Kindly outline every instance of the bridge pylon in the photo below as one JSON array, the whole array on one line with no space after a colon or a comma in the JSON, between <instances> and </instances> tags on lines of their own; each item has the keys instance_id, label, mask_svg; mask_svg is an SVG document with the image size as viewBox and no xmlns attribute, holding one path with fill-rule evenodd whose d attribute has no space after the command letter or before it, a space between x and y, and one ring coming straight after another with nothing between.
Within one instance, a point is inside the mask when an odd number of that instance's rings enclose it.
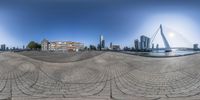
<instances>
[{"instance_id":1,"label":"bridge pylon","mask_svg":"<svg viewBox=\"0 0 200 100\"><path fill-rule=\"evenodd\" d=\"M171 52L172 51L168 41L167 40L163 32L163 28L161 23L160 26L156 32L157 33L153 36L152 41L153 43L153 39L154 40L156 36L160 29L160 32L162 39L164 43L165 48L165 52Z\"/></svg>"}]
</instances>

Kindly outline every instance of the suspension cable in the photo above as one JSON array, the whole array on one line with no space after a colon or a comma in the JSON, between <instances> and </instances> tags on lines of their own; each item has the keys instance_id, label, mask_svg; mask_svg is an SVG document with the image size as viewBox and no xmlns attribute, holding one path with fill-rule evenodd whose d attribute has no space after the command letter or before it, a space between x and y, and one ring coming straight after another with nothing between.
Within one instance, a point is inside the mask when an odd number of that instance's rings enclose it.
<instances>
[{"instance_id":1,"label":"suspension cable","mask_svg":"<svg viewBox=\"0 0 200 100\"><path fill-rule=\"evenodd\" d=\"M151 38L152 40L151 39L151 44L152 44L157 34L160 29L160 26L156 31Z\"/></svg>"}]
</instances>

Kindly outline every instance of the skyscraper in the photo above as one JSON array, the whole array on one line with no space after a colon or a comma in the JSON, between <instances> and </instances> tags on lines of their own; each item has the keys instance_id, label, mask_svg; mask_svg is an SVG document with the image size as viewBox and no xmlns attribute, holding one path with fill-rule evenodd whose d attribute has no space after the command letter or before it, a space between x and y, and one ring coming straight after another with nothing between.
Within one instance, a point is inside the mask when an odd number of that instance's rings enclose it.
<instances>
[{"instance_id":1,"label":"skyscraper","mask_svg":"<svg viewBox=\"0 0 200 100\"><path fill-rule=\"evenodd\" d=\"M25 47L23 44L23 49L24 51Z\"/></svg>"},{"instance_id":2,"label":"skyscraper","mask_svg":"<svg viewBox=\"0 0 200 100\"><path fill-rule=\"evenodd\" d=\"M146 51L144 50L148 50L150 47L150 38L146 36L142 35L140 38L140 49Z\"/></svg>"},{"instance_id":3,"label":"skyscraper","mask_svg":"<svg viewBox=\"0 0 200 100\"><path fill-rule=\"evenodd\" d=\"M154 44L152 44L152 49L154 49Z\"/></svg>"},{"instance_id":4,"label":"skyscraper","mask_svg":"<svg viewBox=\"0 0 200 100\"><path fill-rule=\"evenodd\" d=\"M105 48L105 40L102 40L102 48Z\"/></svg>"},{"instance_id":5,"label":"skyscraper","mask_svg":"<svg viewBox=\"0 0 200 100\"><path fill-rule=\"evenodd\" d=\"M140 44L138 39L137 38L134 42L135 48L135 50L139 50L140 49L139 46Z\"/></svg>"},{"instance_id":6,"label":"skyscraper","mask_svg":"<svg viewBox=\"0 0 200 100\"><path fill-rule=\"evenodd\" d=\"M157 51L159 48L159 44L157 44L156 47Z\"/></svg>"},{"instance_id":7,"label":"skyscraper","mask_svg":"<svg viewBox=\"0 0 200 100\"><path fill-rule=\"evenodd\" d=\"M147 43L146 41L147 45L146 43L147 47L146 45L147 48L145 49L149 49L150 47L150 38L147 37Z\"/></svg>"},{"instance_id":8,"label":"skyscraper","mask_svg":"<svg viewBox=\"0 0 200 100\"><path fill-rule=\"evenodd\" d=\"M141 50L144 50L145 49L145 45L146 39L144 35L143 34L140 38L140 44Z\"/></svg>"},{"instance_id":9,"label":"skyscraper","mask_svg":"<svg viewBox=\"0 0 200 100\"><path fill-rule=\"evenodd\" d=\"M4 51L6 50L6 45L4 44L1 45L1 50Z\"/></svg>"},{"instance_id":10,"label":"skyscraper","mask_svg":"<svg viewBox=\"0 0 200 100\"><path fill-rule=\"evenodd\" d=\"M194 50L198 50L199 48L198 49L198 44L193 44L193 48Z\"/></svg>"},{"instance_id":11,"label":"skyscraper","mask_svg":"<svg viewBox=\"0 0 200 100\"><path fill-rule=\"evenodd\" d=\"M103 35L100 35L100 49L101 51L104 47L105 49L105 41Z\"/></svg>"},{"instance_id":12,"label":"skyscraper","mask_svg":"<svg viewBox=\"0 0 200 100\"><path fill-rule=\"evenodd\" d=\"M113 48L112 41L110 44L110 49L112 49Z\"/></svg>"},{"instance_id":13,"label":"skyscraper","mask_svg":"<svg viewBox=\"0 0 200 100\"><path fill-rule=\"evenodd\" d=\"M10 48L6 47L6 51L9 51L9 49Z\"/></svg>"}]
</instances>

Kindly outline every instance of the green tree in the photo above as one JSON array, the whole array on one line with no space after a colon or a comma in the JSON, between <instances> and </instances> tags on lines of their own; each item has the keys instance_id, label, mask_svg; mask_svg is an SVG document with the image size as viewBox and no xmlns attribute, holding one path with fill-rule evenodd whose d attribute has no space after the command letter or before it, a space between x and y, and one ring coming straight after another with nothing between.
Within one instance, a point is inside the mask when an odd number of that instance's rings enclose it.
<instances>
[{"instance_id":1,"label":"green tree","mask_svg":"<svg viewBox=\"0 0 200 100\"><path fill-rule=\"evenodd\" d=\"M32 50L34 50L41 49L41 45L39 44L34 41L30 41L28 45L26 46Z\"/></svg>"},{"instance_id":2,"label":"green tree","mask_svg":"<svg viewBox=\"0 0 200 100\"><path fill-rule=\"evenodd\" d=\"M89 47L85 46L84 50L88 50L88 48Z\"/></svg>"},{"instance_id":3,"label":"green tree","mask_svg":"<svg viewBox=\"0 0 200 100\"><path fill-rule=\"evenodd\" d=\"M96 47L94 45L90 45L90 50L96 50Z\"/></svg>"},{"instance_id":4,"label":"green tree","mask_svg":"<svg viewBox=\"0 0 200 100\"><path fill-rule=\"evenodd\" d=\"M36 43L36 49L41 49L41 44Z\"/></svg>"}]
</instances>

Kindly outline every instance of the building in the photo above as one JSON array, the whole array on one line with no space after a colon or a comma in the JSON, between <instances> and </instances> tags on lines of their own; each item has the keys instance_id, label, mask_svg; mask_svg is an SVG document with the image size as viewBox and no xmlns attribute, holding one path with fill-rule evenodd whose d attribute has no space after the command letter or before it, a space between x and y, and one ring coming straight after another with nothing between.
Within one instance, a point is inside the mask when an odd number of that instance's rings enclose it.
<instances>
[{"instance_id":1,"label":"building","mask_svg":"<svg viewBox=\"0 0 200 100\"><path fill-rule=\"evenodd\" d=\"M83 50L84 48L84 44L79 42L65 41L57 41L49 42L48 40L44 39L41 43L42 51L76 51L76 52L80 50Z\"/></svg>"},{"instance_id":2,"label":"building","mask_svg":"<svg viewBox=\"0 0 200 100\"><path fill-rule=\"evenodd\" d=\"M105 49L105 41L103 35L100 35L100 50Z\"/></svg>"},{"instance_id":3,"label":"building","mask_svg":"<svg viewBox=\"0 0 200 100\"><path fill-rule=\"evenodd\" d=\"M89 50L96 50L96 46L94 45L90 45L89 48Z\"/></svg>"},{"instance_id":4,"label":"building","mask_svg":"<svg viewBox=\"0 0 200 100\"><path fill-rule=\"evenodd\" d=\"M159 48L159 44L157 44L156 47L157 51Z\"/></svg>"},{"instance_id":5,"label":"building","mask_svg":"<svg viewBox=\"0 0 200 100\"><path fill-rule=\"evenodd\" d=\"M49 41L45 39L43 39L41 43L41 50L44 51L48 51L49 49Z\"/></svg>"},{"instance_id":6,"label":"building","mask_svg":"<svg viewBox=\"0 0 200 100\"><path fill-rule=\"evenodd\" d=\"M6 46L7 45L3 44L1 46L1 51L5 51L6 50Z\"/></svg>"},{"instance_id":7,"label":"building","mask_svg":"<svg viewBox=\"0 0 200 100\"><path fill-rule=\"evenodd\" d=\"M140 38L140 46L141 48L139 49L144 50L149 50L150 46L150 38L149 38L146 36L142 35Z\"/></svg>"},{"instance_id":8,"label":"building","mask_svg":"<svg viewBox=\"0 0 200 100\"><path fill-rule=\"evenodd\" d=\"M10 48L6 47L6 51L9 51L9 49Z\"/></svg>"},{"instance_id":9,"label":"building","mask_svg":"<svg viewBox=\"0 0 200 100\"><path fill-rule=\"evenodd\" d=\"M112 42L111 41L110 46L111 51L113 47Z\"/></svg>"},{"instance_id":10,"label":"building","mask_svg":"<svg viewBox=\"0 0 200 100\"><path fill-rule=\"evenodd\" d=\"M144 50L145 48L145 36L142 35L140 38L140 46L141 48L139 49Z\"/></svg>"},{"instance_id":11,"label":"building","mask_svg":"<svg viewBox=\"0 0 200 100\"><path fill-rule=\"evenodd\" d=\"M134 40L134 44L136 52L137 51L150 51L150 38L146 36L142 35L141 37L140 35L140 42L138 39Z\"/></svg>"},{"instance_id":12,"label":"building","mask_svg":"<svg viewBox=\"0 0 200 100\"><path fill-rule=\"evenodd\" d=\"M62 43L56 42L50 42L49 45L49 50L51 51L55 51L59 49L62 49L58 46Z\"/></svg>"},{"instance_id":13,"label":"building","mask_svg":"<svg viewBox=\"0 0 200 100\"><path fill-rule=\"evenodd\" d=\"M146 45L147 49L150 49L150 38L147 37L147 40Z\"/></svg>"},{"instance_id":14,"label":"building","mask_svg":"<svg viewBox=\"0 0 200 100\"><path fill-rule=\"evenodd\" d=\"M112 50L118 51L119 49L120 51L120 45L112 45Z\"/></svg>"},{"instance_id":15,"label":"building","mask_svg":"<svg viewBox=\"0 0 200 100\"><path fill-rule=\"evenodd\" d=\"M134 42L135 48L135 50L139 50L140 48L139 47L140 43L138 39L137 38Z\"/></svg>"},{"instance_id":16,"label":"building","mask_svg":"<svg viewBox=\"0 0 200 100\"><path fill-rule=\"evenodd\" d=\"M198 49L198 44L194 44L193 47L194 50L198 50L199 48Z\"/></svg>"},{"instance_id":17,"label":"building","mask_svg":"<svg viewBox=\"0 0 200 100\"><path fill-rule=\"evenodd\" d=\"M25 47L23 44L23 49L24 51Z\"/></svg>"}]
</instances>

